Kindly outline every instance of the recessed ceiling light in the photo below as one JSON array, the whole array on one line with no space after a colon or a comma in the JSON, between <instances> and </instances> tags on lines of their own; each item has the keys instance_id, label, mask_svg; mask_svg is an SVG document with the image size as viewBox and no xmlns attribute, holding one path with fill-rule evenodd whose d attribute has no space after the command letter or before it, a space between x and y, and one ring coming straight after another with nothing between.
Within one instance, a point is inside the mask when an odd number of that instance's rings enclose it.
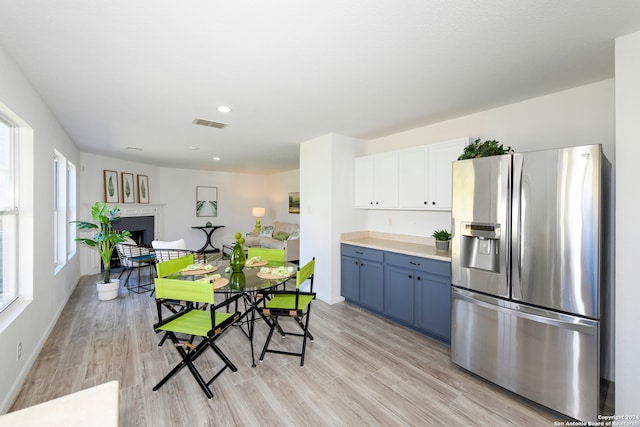
<instances>
[{"instance_id":1,"label":"recessed ceiling light","mask_svg":"<svg viewBox=\"0 0 640 427\"><path fill-rule=\"evenodd\" d=\"M199 147L194 146L190 146L189 149L190 150L199 150Z\"/></svg>"},{"instance_id":2,"label":"recessed ceiling light","mask_svg":"<svg viewBox=\"0 0 640 427\"><path fill-rule=\"evenodd\" d=\"M217 156L213 157L213 160L219 161L221 158Z\"/></svg>"},{"instance_id":3,"label":"recessed ceiling light","mask_svg":"<svg viewBox=\"0 0 640 427\"><path fill-rule=\"evenodd\" d=\"M141 147L137 147L130 146L126 147L127 150L136 151L143 151L143 148Z\"/></svg>"},{"instance_id":4,"label":"recessed ceiling light","mask_svg":"<svg viewBox=\"0 0 640 427\"><path fill-rule=\"evenodd\" d=\"M226 106L220 106L216 109L220 112L224 113L228 113L232 111L232 109L230 107Z\"/></svg>"}]
</instances>

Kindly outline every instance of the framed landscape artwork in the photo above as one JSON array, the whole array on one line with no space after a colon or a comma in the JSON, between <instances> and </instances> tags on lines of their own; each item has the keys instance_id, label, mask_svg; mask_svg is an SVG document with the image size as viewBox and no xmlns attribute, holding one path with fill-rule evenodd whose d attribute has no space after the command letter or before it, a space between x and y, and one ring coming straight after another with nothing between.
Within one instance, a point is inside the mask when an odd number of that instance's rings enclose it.
<instances>
[{"instance_id":1,"label":"framed landscape artwork","mask_svg":"<svg viewBox=\"0 0 640 427\"><path fill-rule=\"evenodd\" d=\"M129 173L121 172L122 182L122 203L135 203L134 185L133 178L133 174Z\"/></svg>"},{"instance_id":2,"label":"framed landscape artwork","mask_svg":"<svg viewBox=\"0 0 640 427\"><path fill-rule=\"evenodd\" d=\"M119 201L118 188L118 177L116 171L107 170L103 170L104 182L104 197L106 203L116 203Z\"/></svg>"},{"instance_id":3,"label":"framed landscape artwork","mask_svg":"<svg viewBox=\"0 0 640 427\"><path fill-rule=\"evenodd\" d=\"M290 192L289 195L289 213L292 214L299 214L300 212L300 193L298 192Z\"/></svg>"},{"instance_id":4,"label":"framed landscape artwork","mask_svg":"<svg viewBox=\"0 0 640 427\"><path fill-rule=\"evenodd\" d=\"M196 217L213 217L217 216L217 187L213 187L198 186L196 189Z\"/></svg>"},{"instance_id":5,"label":"framed landscape artwork","mask_svg":"<svg viewBox=\"0 0 640 427\"><path fill-rule=\"evenodd\" d=\"M149 203L149 196L148 177L145 175L137 175L138 193L138 202L142 204L143 203Z\"/></svg>"}]
</instances>

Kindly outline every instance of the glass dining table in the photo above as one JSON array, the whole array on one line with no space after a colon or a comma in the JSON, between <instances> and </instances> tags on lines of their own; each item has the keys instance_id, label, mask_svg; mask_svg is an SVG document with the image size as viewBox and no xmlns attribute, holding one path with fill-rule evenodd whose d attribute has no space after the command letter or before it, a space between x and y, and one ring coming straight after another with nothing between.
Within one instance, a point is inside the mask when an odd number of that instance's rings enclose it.
<instances>
[{"instance_id":1,"label":"glass dining table","mask_svg":"<svg viewBox=\"0 0 640 427\"><path fill-rule=\"evenodd\" d=\"M236 324L249 340L251 349L252 367L256 367L253 342L256 313L270 326L270 320L257 310L267 296L265 292L282 285L297 274L297 264L289 263L260 261L244 267L242 272L232 272L228 260L207 261L207 269L196 270L192 273L186 272L178 272L165 277L169 279L190 280L201 280L210 276L216 294L230 295L238 293L242 294L245 307Z\"/></svg>"}]
</instances>

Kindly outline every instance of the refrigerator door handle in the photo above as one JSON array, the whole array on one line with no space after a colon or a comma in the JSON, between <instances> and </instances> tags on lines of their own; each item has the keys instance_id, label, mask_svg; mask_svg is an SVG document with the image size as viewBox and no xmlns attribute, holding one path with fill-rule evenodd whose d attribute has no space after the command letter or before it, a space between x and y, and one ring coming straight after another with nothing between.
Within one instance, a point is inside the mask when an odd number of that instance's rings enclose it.
<instances>
[{"instance_id":1,"label":"refrigerator door handle","mask_svg":"<svg viewBox=\"0 0 640 427\"><path fill-rule=\"evenodd\" d=\"M452 288L452 292L455 298L498 312L511 314L516 316L563 329L572 330L589 335L593 335L598 322L593 320L535 308L479 294L473 294L463 290Z\"/></svg>"},{"instance_id":2,"label":"refrigerator door handle","mask_svg":"<svg viewBox=\"0 0 640 427\"><path fill-rule=\"evenodd\" d=\"M521 212L521 192L522 178L523 156L518 154L514 154L513 158L512 197L512 202L511 211L512 215L511 222L511 271L511 298L518 300L522 298L521 277L522 270L521 267L522 263Z\"/></svg>"}]
</instances>

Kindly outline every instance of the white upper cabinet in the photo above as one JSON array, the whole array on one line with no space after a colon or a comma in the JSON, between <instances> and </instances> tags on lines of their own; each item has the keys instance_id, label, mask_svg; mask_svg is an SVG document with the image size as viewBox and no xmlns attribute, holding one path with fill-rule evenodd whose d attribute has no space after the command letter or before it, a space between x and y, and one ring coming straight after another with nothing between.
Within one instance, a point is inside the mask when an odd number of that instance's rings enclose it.
<instances>
[{"instance_id":1,"label":"white upper cabinet","mask_svg":"<svg viewBox=\"0 0 640 427\"><path fill-rule=\"evenodd\" d=\"M452 186L452 164L463 152L465 146L469 144L470 138L461 138L459 139L430 145L429 173L430 189L430 197L431 209L444 210L451 210Z\"/></svg>"},{"instance_id":2,"label":"white upper cabinet","mask_svg":"<svg viewBox=\"0 0 640 427\"><path fill-rule=\"evenodd\" d=\"M402 150L399 153L399 205L401 208L414 209L428 209L430 204L429 165L429 153L430 151L428 146L419 146L419 147Z\"/></svg>"},{"instance_id":3,"label":"white upper cabinet","mask_svg":"<svg viewBox=\"0 0 640 427\"><path fill-rule=\"evenodd\" d=\"M354 196L355 206L363 208L370 207L370 203L374 200L375 196L374 191L374 167L373 156L357 157L354 163L354 177L355 181L354 192Z\"/></svg>"},{"instance_id":4,"label":"white upper cabinet","mask_svg":"<svg viewBox=\"0 0 640 427\"><path fill-rule=\"evenodd\" d=\"M465 146L469 144L471 138L465 137L458 139L436 143L355 159L355 206L361 208L386 208L412 210L451 210L452 172L452 164L463 152Z\"/></svg>"},{"instance_id":5,"label":"white upper cabinet","mask_svg":"<svg viewBox=\"0 0 640 427\"><path fill-rule=\"evenodd\" d=\"M354 191L355 207L366 208L398 208L398 152L394 151L375 155L356 158L354 165L355 186Z\"/></svg>"}]
</instances>

